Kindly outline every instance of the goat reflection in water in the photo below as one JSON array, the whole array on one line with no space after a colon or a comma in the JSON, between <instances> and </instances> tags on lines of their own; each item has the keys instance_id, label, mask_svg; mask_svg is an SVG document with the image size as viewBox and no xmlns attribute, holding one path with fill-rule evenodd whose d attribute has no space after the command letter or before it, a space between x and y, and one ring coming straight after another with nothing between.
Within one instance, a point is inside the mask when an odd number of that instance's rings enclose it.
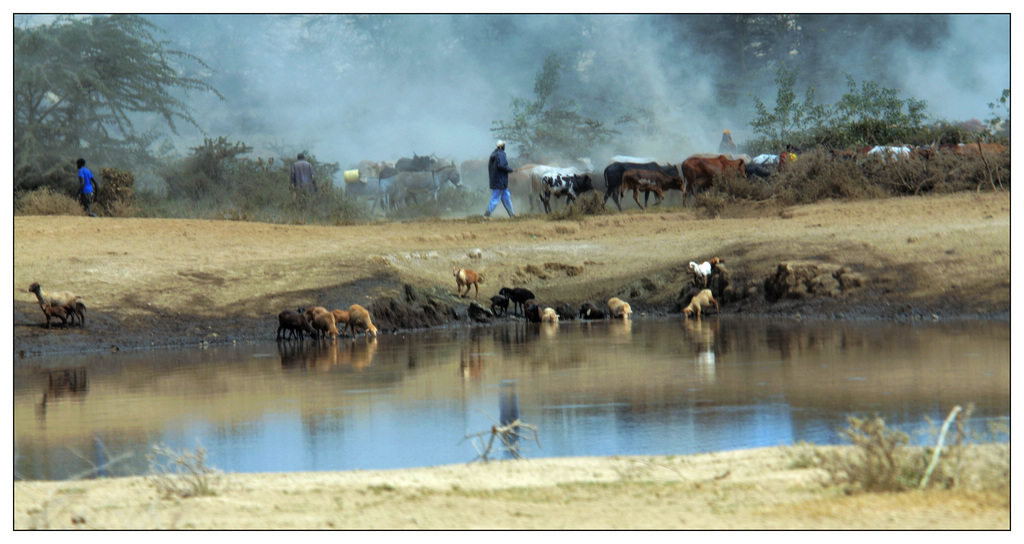
<instances>
[{"instance_id":1,"label":"goat reflection in water","mask_svg":"<svg viewBox=\"0 0 1024 544\"><path fill-rule=\"evenodd\" d=\"M278 342L278 350L281 357L281 364L283 368L295 368L305 370L325 371L335 366L343 366L355 371L361 371L371 365L372 361L377 349L377 339L372 337L364 341L298 342Z\"/></svg>"},{"instance_id":2,"label":"goat reflection in water","mask_svg":"<svg viewBox=\"0 0 1024 544\"><path fill-rule=\"evenodd\" d=\"M699 383L712 384L716 382L715 367L715 341L719 331L719 320L691 320L687 319L682 322L684 329L686 342L697 352L694 361L694 366Z\"/></svg>"}]
</instances>

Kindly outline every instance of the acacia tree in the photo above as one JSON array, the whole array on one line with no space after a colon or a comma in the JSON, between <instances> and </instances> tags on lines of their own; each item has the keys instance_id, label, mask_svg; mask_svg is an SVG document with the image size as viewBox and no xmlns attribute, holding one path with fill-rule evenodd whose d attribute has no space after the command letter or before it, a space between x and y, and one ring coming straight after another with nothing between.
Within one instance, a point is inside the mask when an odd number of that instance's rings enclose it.
<instances>
[{"instance_id":1,"label":"acacia tree","mask_svg":"<svg viewBox=\"0 0 1024 544\"><path fill-rule=\"evenodd\" d=\"M79 156L89 156L91 163L130 168L153 158L148 148L156 139L156 131L137 128L149 116L155 115L175 133L177 121L198 126L187 104L175 95L182 91L219 92L199 78L181 76L177 60L193 61L208 69L198 57L168 48L152 34L158 28L141 17L132 15L115 15L107 17L59 17L48 25L30 28L14 28L14 111L15 191L46 185L65 188L74 182L74 161Z\"/></svg>"},{"instance_id":2,"label":"acacia tree","mask_svg":"<svg viewBox=\"0 0 1024 544\"><path fill-rule=\"evenodd\" d=\"M561 72L565 65L565 60L555 53L547 57L542 68L537 74L534 89L535 100L531 101L516 97L512 103L512 118L507 121L493 121L491 131L495 136L517 146L522 160L536 160L551 154L572 158L586 156L593 145L606 143L618 131L605 127L603 122L580 114L578 105L571 99L556 95Z\"/></svg>"}]
</instances>

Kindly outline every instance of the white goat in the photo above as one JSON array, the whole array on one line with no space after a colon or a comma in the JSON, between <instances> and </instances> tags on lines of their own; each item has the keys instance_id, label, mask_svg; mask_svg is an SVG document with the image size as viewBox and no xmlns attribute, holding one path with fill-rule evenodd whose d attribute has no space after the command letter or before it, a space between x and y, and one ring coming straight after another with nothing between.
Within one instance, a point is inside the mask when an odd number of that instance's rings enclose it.
<instances>
[{"instance_id":1,"label":"white goat","mask_svg":"<svg viewBox=\"0 0 1024 544\"><path fill-rule=\"evenodd\" d=\"M696 262L690 262L689 265L694 275L696 280L699 280L702 286L706 287L707 281L711 274L714 266L720 262L719 258L715 257L698 265Z\"/></svg>"}]
</instances>

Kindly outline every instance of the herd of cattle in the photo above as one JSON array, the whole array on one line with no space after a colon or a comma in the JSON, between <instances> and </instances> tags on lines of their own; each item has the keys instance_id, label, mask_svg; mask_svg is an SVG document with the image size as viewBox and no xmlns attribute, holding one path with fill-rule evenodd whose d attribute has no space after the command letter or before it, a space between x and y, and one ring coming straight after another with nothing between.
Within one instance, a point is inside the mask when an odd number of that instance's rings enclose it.
<instances>
[{"instance_id":1,"label":"herd of cattle","mask_svg":"<svg viewBox=\"0 0 1024 544\"><path fill-rule=\"evenodd\" d=\"M715 177L731 171L752 180L768 178L785 169L803 150L788 148L776 154L764 154L753 157L743 154L717 153L692 155L678 165L660 164L651 158L615 156L603 171L604 204L610 197L621 212L621 198L630 191L638 207L646 208L651 192L656 195L656 205L662 203L668 190L682 191L684 207L688 196L710 187ZM416 156L411 159L404 158L393 163L364 161L359 164L358 192L374 199L371 213L378 206L385 210L394 209L411 200L419 204L419 197L436 199L440 188L449 182L455 187L466 187L462 180L471 180L473 185L487 187L487 160L466 160L457 168L454 161L442 161L432 156ZM542 207L545 213L551 213L551 200L565 197L567 206L584 193L597 190L589 159L577 159L572 166L529 164L517 167L509 176L509 189L513 196L528 202L531 213ZM832 158L841 159L878 156L882 160L929 159L940 153L995 155L1004 151L1003 145L996 143L934 146L877 146L830 152ZM644 204L639 201L639 192L644 192ZM358 186L349 183L349 189L352 193Z\"/></svg>"}]
</instances>

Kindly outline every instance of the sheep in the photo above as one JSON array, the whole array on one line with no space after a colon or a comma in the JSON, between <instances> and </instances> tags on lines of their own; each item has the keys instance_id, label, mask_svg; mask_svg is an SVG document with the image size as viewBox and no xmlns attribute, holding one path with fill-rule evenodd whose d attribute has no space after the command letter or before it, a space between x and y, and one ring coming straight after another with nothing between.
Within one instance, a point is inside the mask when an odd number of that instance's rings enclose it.
<instances>
[{"instance_id":1,"label":"sheep","mask_svg":"<svg viewBox=\"0 0 1024 544\"><path fill-rule=\"evenodd\" d=\"M465 286L466 290L465 294L467 295L471 285L475 288L475 298L478 298L479 290L479 284L484 282L482 275L472 270L466 269L462 269L458 267L453 267L453 274L456 280L459 296L459 298L463 298L462 287Z\"/></svg>"},{"instance_id":2,"label":"sheep","mask_svg":"<svg viewBox=\"0 0 1024 544\"><path fill-rule=\"evenodd\" d=\"M316 331L310 324L302 311L286 310L278 314L279 322L279 326L277 330L277 340L282 340L282 331L287 330L290 338L297 334L301 340L303 337L303 333L309 333L311 337L316 335Z\"/></svg>"},{"instance_id":3,"label":"sheep","mask_svg":"<svg viewBox=\"0 0 1024 544\"><path fill-rule=\"evenodd\" d=\"M558 323L559 318L556 312L553 308L548 307L543 310L541 317L542 322Z\"/></svg>"},{"instance_id":4,"label":"sheep","mask_svg":"<svg viewBox=\"0 0 1024 544\"><path fill-rule=\"evenodd\" d=\"M320 338L322 338L326 335L333 339L340 335L336 325L333 313L327 311L315 313L312 324L314 329L318 331Z\"/></svg>"},{"instance_id":5,"label":"sheep","mask_svg":"<svg viewBox=\"0 0 1024 544\"><path fill-rule=\"evenodd\" d=\"M73 323L75 317L79 318L80 326L84 328L84 315L85 305L81 301L82 296L66 291L56 292L44 291L38 282L35 282L30 285L29 292L35 294L39 303L40 307L49 320L50 316L46 313L46 307L61 306L71 318Z\"/></svg>"},{"instance_id":6,"label":"sheep","mask_svg":"<svg viewBox=\"0 0 1024 544\"><path fill-rule=\"evenodd\" d=\"M502 295L496 295L491 297L491 311L494 315L498 315L497 309L502 309L501 315L507 315L507 313L509 302L509 297Z\"/></svg>"},{"instance_id":7,"label":"sheep","mask_svg":"<svg viewBox=\"0 0 1024 544\"><path fill-rule=\"evenodd\" d=\"M585 320L605 319L605 313L590 302L585 302L580 309L580 317Z\"/></svg>"},{"instance_id":8,"label":"sheep","mask_svg":"<svg viewBox=\"0 0 1024 544\"><path fill-rule=\"evenodd\" d=\"M683 313L688 317L695 314L698 319L701 314L702 307L709 307L710 304L714 304L716 312L720 311L718 303L713 297L711 290L707 289L703 289L692 298L688 306L683 309Z\"/></svg>"},{"instance_id":9,"label":"sheep","mask_svg":"<svg viewBox=\"0 0 1024 544\"><path fill-rule=\"evenodd\" d=\"M349 320L346 325L346 332L350 327L354 338L360 329L365 330L367 335L377 336L377 328L371 322L369 312L363 307L357 304L352 304L349 309Z\"/></svg>"},{"instance_id":10,"label":"sheep","mask_svg":"<svg viewBox=\"0 0 1024 544\"><path fill-rule=\"evenodd\" d=\"M699 282L702 287L706 287L708 279L712 273L714 266L721 262L722 262L718 257L714 257L710 261L706 261L698 265L696 262L690 261L689 266L694 275L695 285Z\"/></svg>"},{"instance_id":11,"label":"sheep","mask_svg":"<svg viewBox=\"0 0 1024 544\"><path fill-rule=\"evenodd\" d=\"M632 311L630 305L626 302L616 297L613 297L606 302L610 310L610 315L613 317L620 317L625 320L631 318Z\"/></svg>"}]
</instances>

